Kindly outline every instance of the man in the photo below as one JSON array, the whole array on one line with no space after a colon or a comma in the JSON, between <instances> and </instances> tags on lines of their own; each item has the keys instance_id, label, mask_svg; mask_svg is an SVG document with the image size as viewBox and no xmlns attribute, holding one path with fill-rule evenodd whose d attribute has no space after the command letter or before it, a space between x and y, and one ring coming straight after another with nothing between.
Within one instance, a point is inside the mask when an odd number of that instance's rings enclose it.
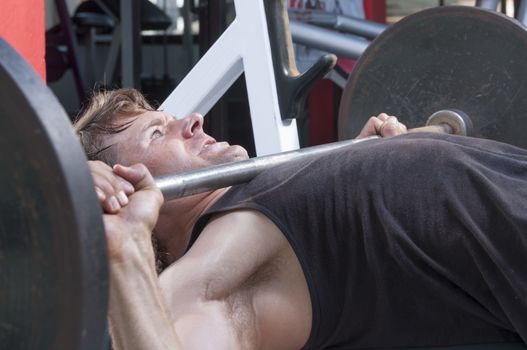
<instances>
[{"instance_id":1,"label":"man","mask_svg":"<svg viewBox=\"0 0 527 350\"><path fill-rule=\"evenodd\" d=\"M99 94L75 126L89 157L107 162L113 169L99 161L90 162L96 189L103 207L109 248L111 276L109 320L115 349L334 349L454 345L516 342L527 339L526 251L527 207L527 151L491 141L433 134L413 134L385 140L368 141L326 157L294 162L264 172L248 184L164 202L149 173L157 176L248 157L243 148L216 141L202 131L202 117L195 114L179 121L152 109L135 90L121 90ZM407 131L396 119L383 114L370 120L360 136L401 134ZM167 268L157 277L151 232L155 238L158 257Z\"/></svg>"}]
</instances>

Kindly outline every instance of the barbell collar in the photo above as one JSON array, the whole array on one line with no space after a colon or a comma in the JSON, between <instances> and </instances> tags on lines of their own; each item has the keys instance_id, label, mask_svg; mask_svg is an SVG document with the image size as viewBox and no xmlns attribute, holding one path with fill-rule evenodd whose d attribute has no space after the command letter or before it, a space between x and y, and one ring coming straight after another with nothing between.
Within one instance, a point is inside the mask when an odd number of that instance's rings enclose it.
<instances>
[{"instance_id":1,"label":"barbell collar","mask_svg":"<svg viewBox=\"0 0 527 350\"><path fill-rule=\"evenodd\" d=\"M431 126L435 125L442 126L447 126L452 130L448 132L455 135L468 136L472 136L473 132L473 129L471 120L467 114L461 111L457 110L441 110L432 114L427 120L426 125Z\"/></svg>"}]
</instances>

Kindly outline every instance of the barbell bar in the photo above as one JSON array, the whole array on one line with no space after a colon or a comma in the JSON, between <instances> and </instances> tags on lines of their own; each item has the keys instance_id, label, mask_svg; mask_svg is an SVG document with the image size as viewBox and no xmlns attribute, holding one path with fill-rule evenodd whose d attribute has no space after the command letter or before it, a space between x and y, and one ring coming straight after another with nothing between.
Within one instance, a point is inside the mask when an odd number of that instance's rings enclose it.
<instances>
[{"instance_id":1,"label":"barbell bar","mask_svg":"<svg viewBox=\"0 0 527 350\"><path fill-rule=\"evenodd\" d=\"M165 201L239 184L250 181L260 173L271 168L297 160L327 155L339 149L352 146L358 143L380 138L376 136L366 138L346 140L322 145L314 146L277 154L252 158L247 160L212 166L188 172L163 176L155 179L156 184L163 194ZM470 136L471 128L466 126L471 124L470 117L459 111L443 110L435 113L428 118L426 126L441 126L437 131L457 135Z\"/></svg>"}]
</instances>

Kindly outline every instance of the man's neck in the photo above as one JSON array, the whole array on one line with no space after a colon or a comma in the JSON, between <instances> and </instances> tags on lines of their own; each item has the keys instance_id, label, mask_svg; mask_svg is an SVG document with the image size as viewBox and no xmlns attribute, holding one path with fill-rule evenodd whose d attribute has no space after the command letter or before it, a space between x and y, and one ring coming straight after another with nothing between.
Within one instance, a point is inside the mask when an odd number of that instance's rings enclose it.
<instances>
[{"instance_id":1,"label":"man's neck","mask_svg":"<svg viewBox=\"0 0 527 350\"><path fill-rule=\"evenodd\" d=\"M191 236L194 225L199 218L203 214L227 192L228 188L224 188L214 191L177 199L168 202L163 205L160 211L159 218L155 228L155 234L162 248L165 262L169 264L180 258L187 249Z\"/></svg>"}]
</instances>

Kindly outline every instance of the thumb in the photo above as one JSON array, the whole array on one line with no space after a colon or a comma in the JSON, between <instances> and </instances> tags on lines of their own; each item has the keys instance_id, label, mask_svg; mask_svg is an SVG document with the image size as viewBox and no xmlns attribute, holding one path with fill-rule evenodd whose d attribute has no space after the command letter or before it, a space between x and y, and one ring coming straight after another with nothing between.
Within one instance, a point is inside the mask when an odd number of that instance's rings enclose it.
<instances>
[{"instance_id":1,"label":"thumb","mask_svg":"<svg viewBox=\"0 0 527 350\"><path fill-rule=\"evenodd\" d=\"M131 183L135 188L136 190L153 189L157 189L154 179L145 165L138 163L140 164L135 164L129 167L118 164L113 167L113 170L115 174L120 176Z\"/></svg>"}]
</instances>

